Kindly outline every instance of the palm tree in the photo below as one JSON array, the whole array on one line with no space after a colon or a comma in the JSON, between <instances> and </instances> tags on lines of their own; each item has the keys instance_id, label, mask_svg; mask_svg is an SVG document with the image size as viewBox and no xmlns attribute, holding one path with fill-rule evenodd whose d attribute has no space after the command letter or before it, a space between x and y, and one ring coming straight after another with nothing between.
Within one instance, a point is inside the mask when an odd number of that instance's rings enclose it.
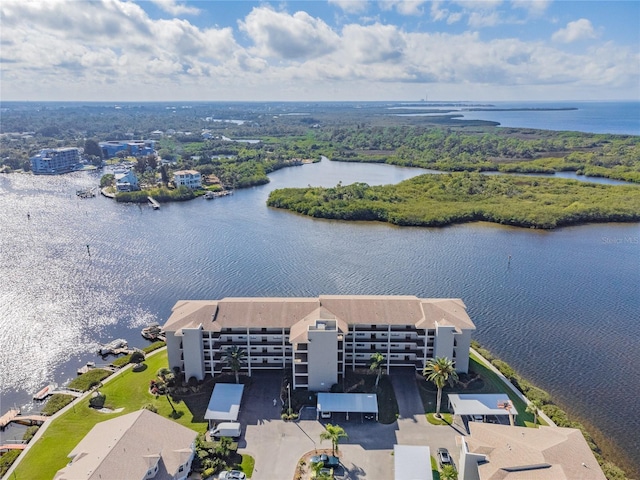
<instances>
[{"instance_id":1,"label":"palm tree","mask_svg":"<svg viewBox=\"0 0 640 480\"><path fill-rule=\"evenodd\" d=\"M537 424L537 418L539 411L541 407L541 402L538 400L533 400L528 404L526 408L526 412L534 415L534 425Z\"/></svg>"},{"instance_id":2,"label":"palm tree","mask_svg":"<svg viewBox=\"0 0 640 480\"><path fill-rule=\"evenodd\" d=\"M348 438L348 436L342 427L338 425L327 424L325 427L325 431L320 434L320 438L321 442L324 440L330 440L332 443L332 455L335 456L335 452L338 451L338 444L341 438Z\"/></svg>"},{"instance_id":3,"label":"palm tree","mask_svg":"<svg viewBox=\"0 0 640 480\"><path fill-rule=\"evenodd\" d=\"M458 380L458 376L452 361L445 357L437 357L437 358L429 360L424 367L423 374L427 380L433 382L438 389L437 394L437 400L435 417L440 418L440 414L442 390L447 383L451 386Z\"/></svg>"},{"instance_id":4,"label":"palm tree","mask_svg":"<svg viewBox=\"0 0 640 480\"><path fill-rule=\"evenodd\" d=\"M383 354L377 352L372 354L370 360L370 370L376 371L377 375L375 385L376 389L378 386L379 380L382 372L382 368L384 363L385 358Z\"/></svg>"},{"instance_id":5,"label":"palm tree","mask_svg":"<svg viewBox=\"0 0 640 480\"><path fill-rule=\"evenodd\" d=\"M237 345L234 345L227 348L224 353L222 359L227 365L235 374L236 383L239 383L239 372L246 360L246 352Z\"/></svg>"},{"instance_id":6,"label":"palm tree","mask_svg":"<svg viewBox=\"0 0 640 480\"><path fill-rule=\"evenodd\" d=\"M441 480L457 480L458 478L458 474L454 466L452 465L444 465L441 470L440 475Z\"/></svg>"}]
</instances>

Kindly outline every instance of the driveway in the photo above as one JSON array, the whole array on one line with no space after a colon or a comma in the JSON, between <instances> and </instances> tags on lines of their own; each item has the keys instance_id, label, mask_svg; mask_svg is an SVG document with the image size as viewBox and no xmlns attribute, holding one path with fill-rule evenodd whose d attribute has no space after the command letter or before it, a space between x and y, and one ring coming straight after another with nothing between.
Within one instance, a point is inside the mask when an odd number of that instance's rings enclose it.
<instances>
[{"instance_id":1,"label":"driveway","mask_svg":"<svg viewBox=\"0 0 640 480\"><path fill-rule=\"evenodd\" d=\"M438 447L447 447L456 460L455 430L451 427L433 426L426 421L413 373L392 373L391 378L399 405L400 413L398 421L390 425L384 425L362 419L361 415L352 415L348 422L343 415L324 422L314 420L301 420L297 422L285 422L280 419L280 404L274 407L273 399L278 397L282 374L275 372L258 372L253 374L251 383L245 391L239 420L244 426L244 433L239 443L239 452L251 454L256 461L252 480L288 480L293 478L299 459L311 450L331 448L330 442L320 442L319 436L324 430L324 423L336 423L344 428L349 437L340 441L339 449L344 468L339 478L343 480L388 480L393 478L393 444L430 446L433 455Z\"/></svg>"}]
</instances>

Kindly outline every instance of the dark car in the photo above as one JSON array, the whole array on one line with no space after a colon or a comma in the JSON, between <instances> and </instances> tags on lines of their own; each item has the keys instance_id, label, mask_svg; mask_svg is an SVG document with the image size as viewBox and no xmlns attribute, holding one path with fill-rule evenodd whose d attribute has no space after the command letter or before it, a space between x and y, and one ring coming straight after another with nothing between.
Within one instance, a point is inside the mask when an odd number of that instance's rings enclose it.
<instances>
[{"instance_id":1,"label":"dark car","mask_svg":"<svg viewBox=\"0 0 640 480\"><path fill-rule=\"evenodd\" d=\"M312 456L310 460L311 463L318 463L322 462L324 467L334 468L340 465L339 458L334 456L329 456L325 454L320 455Z\"/></svg>"},{"instance_id":2,"label":"dark car","mask_svg":"<svg viewBox=\"0 0 640 480\"><path fill-rule=\"evenodd\" d=\"M449 453L447 449L445 448L439 448L437 451L437 456L438 462L441 468L445 465L451 465L453 464Z\"/></svg>"}]
</instances>

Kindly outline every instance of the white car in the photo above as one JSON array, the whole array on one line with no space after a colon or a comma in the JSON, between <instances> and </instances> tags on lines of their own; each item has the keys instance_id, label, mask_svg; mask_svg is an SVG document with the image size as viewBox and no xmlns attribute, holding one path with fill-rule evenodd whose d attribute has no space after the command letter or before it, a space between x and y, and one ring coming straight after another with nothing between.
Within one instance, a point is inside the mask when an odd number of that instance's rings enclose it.
<instances>
[{"instance_id":1,"label":"white car","mask_svg":"<svg viewBox=\"0 0 640 480\"><path fill-rule=\"evenodd\" d=\"M231 470L229 471L224 471L219 474L219 480L244 480L247 478L246 477L245 473L237 470Z\"/></svg>"}]
</instances>

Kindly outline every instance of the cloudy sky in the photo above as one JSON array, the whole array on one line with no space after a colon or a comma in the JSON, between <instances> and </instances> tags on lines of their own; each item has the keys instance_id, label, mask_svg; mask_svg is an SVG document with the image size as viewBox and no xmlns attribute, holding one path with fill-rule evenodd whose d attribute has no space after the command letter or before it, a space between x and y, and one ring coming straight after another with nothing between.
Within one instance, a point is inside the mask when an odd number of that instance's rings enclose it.
<instances>
[{"instance_id":1,"label":"cloudy sky","mask_svg":"<svg viewBox=\"0 0 640 480\"><path fill-rule=\"evenodd\" d=\"M486 1L364 0L256 1L103 0L2 0L0 7L0 99L5 100L95 100L118 101L191 100L422 100L585 100L640 99L640 5L639 1L493 0Z\"/></svg>"}]
</instances>

